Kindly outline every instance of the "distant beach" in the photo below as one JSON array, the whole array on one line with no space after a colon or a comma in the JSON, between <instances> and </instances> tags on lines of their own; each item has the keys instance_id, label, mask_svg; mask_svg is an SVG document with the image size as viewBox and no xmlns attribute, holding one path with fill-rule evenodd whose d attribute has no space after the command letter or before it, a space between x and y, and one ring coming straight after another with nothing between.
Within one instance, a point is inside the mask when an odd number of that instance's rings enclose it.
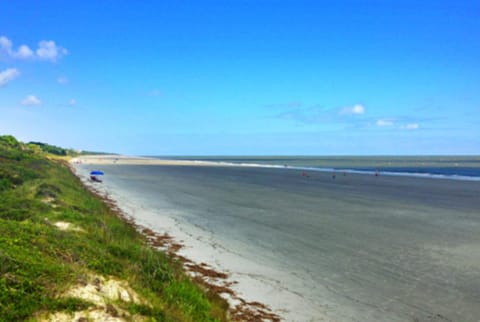
<instances>
[{"instance_id":1,"label":"distant beach","mask_svg":"<svg viewBox=\"0 0 480 322\"><path fill-rule=\"evenodd\" d=\"M119 206L138 223L160 233L167 233L184 246L177 252L197 263L206 263L217 270L228 274L232 290L246 301L264 303L287 321L350 321L383 320L395 321L432 320L476 321L479 315L480 276L480 181L416 176L374 175L374 172L360 173L323 167L318 172L291 159L287 163L259 164L238 164L239 160L172 160L117 156L88 156L73 161L79 175L85 179L92 169L105 171L104 183L95 186L117 202Z\"/></svg>"}]
</instances>

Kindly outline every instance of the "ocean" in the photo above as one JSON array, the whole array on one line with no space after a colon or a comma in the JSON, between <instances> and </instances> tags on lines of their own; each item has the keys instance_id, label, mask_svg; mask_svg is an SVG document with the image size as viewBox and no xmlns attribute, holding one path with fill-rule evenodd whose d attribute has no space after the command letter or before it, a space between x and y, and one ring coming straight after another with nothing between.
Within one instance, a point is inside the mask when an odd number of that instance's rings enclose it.
<instances>
[{"instance_id":1,"label":"ocean","mask_svg":"<svg viewBox=\"0 0 480 322\"><path fill-rule=\"evenodd\" d=\"M259 166L287 167L315 171L329 171L352 172L371 174L378 172L389 175L399 175L433 177L466 180L480 180L480 156L326 156L322 157L316 156L199 156L159 156L158 159L186 160L212 162L217 162L221 164L231 164Z\"/></svg>"},{"instance_id":2,"label":"ocean","mask_svg":"<svg viewBox=\"0 0 480 322\"><path fill-rule=\"evenodd\" d=\"M249 301L263 302L287 321L431 321L439 320L478 321L480 314L480 183L480 157L247 157L175 157L195 161L186 165L124 164L117 160L100 164L81 164L76 167L84 178L92 169L105 171L104 183L99 186L139 223L162 233L166 231L186 246L179 253L199 263L204 262L229 274L235 291Z\"/></svg>"}]
</instances>

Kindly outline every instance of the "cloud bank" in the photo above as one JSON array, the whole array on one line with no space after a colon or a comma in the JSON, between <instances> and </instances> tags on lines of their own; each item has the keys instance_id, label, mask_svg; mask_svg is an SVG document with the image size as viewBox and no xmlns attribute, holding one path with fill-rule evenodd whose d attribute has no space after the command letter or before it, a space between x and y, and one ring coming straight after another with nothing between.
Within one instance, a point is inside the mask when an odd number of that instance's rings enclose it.
<instances>
[{"instance_id":1,"label":"cloud bank","mask_svg":"<svg viewBox=\"0 0 480 322\"><path fill-rule=\"evenodd\" d=\"M27 59L35 59L47 61L55 62L62 57L68 54L68 50L58 45L52 40L42 40L38 42L38 46L36 50L32 50L31 48L26 45L20 45L16 51L11 40L4 36L0 36L0 54L5 57L12 59L26 60Z\"/></svg>"},{"instance_id":2,"label":"cloud bank","mask_svg":"<svg viewBox=\"0 0 480 322\"><path fill-rule=\"evenodd\" d=\"M276 118L293 121L299 124L313 125L317 124L322 125L340 125L346 128L364 129L375 128L386 130L416 130L421 128L418 122L417 124L418 119L414 119L410 117L402 116L393 116L380 118L373 116L367 116L367 110L364 105L360 104L341 108L325 108L319 105L305 106L301 105L288 109L292 105L286 104L276 104L275 107L284 107L286 110L275 115Z\"/></svg>"}]
</instances>

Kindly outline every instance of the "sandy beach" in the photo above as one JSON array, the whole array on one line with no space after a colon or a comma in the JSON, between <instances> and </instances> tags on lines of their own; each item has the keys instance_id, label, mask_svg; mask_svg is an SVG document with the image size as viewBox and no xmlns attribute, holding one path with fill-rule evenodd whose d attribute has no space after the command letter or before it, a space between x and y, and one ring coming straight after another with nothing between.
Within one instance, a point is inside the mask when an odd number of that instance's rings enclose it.
<instances>
[{"instance_id":1,"label":"sandy beach","mask_svg":"<svg viewBox=\"0 0 480 322\"><path fill-rule=\"evenodd\" d=\"M333 180L330 173L316 173L305 179L298 170L288 169L229 166L206 162L167 160L113 156L89 156L73 161L78 175L85 180L93 168L107 172L104 182L94 187L117 202L118 206L139 224L161 234L167 233L184 246L176 252L198 264L205 263L217 271L229 274L226 282L243 301L264 303L286 321L353 321L376 320L404 321L425 320L454 320L475 321L480 314L478 306L480 271L477 264L480 260L480 184L476 182L422 178L383 176L379 177L357 174L339 175Z\"/></svg>"},{"instance_id":2,"label":"sandy beach","mask_svg":"<svg viewBox=\"0 0 480 322\"><path fill-rule=\"evenodd\" d=\"M88 180L88 166L115 165L183 166L218 166L216 162L202 162L178 160L166 160L120 156L88 156L72 160L76 174L80 177L84 184L96 193L110 201L125 215L126 219L138 226L139 231L147 235L152 234L156 236L167 236L167 242L159 247L169 253L174 245L174 256L185 262L185 268L194 278L198 276L198 267L204 267L208 269L207 274L202 275L203 281L219 288L219 294L229 302L233 312L239 311L260 316L266 321L288 320L295 321L313 321L312 316L321 317L323 313L319 314L318 308L304 300L300 294L295 294L278 282L292 278L289 274L277 269L265 266L241 255L234 253L205 231L178 221L175 217L175 211L171 209L165 209L161 212L154 212L147 206L140 196L105 182L101 186Z\"/></svg>"},{"instance_id":3,"label":"sandy beach","mask_svg":"<svg viewBox=\"0 0 480 322\"><path fill-rule=\"evenodd\" d=\"M118 155L91 155L87 156L83 156L72 160L72 164L100 165L109 165L113 164L120 165L163 165L186 166L218 166L218 162L208 161L177 160L149 158L150 157L138 157Z\"/></svg>"}]
</instances>

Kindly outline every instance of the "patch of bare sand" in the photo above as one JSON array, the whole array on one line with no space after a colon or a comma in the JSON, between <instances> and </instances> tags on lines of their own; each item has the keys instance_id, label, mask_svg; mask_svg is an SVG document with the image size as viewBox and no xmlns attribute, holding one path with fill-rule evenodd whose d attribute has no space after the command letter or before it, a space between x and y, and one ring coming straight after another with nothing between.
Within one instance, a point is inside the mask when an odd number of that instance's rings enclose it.
<instances>
[{"instance_id":1,"label":"patch of bare sand","mask_svg":"<svg viewBox=\"0 0 480 322\"><path fill-rule=\"evenodd\" d=\"M56 221L58 222L53 223L54 226L63 231L74 231L83 232L85 231L81 228L68 222L60 221Z\"/></svg>"},{"instance_id":2,"label":"patch of bare sand","mask_svg":"<svg viewBox=\"0 0 480 322\"><path fill-rule=\"evenodd\" d=\"M41 202L50 206L53 208L57 208L58 206L55 204L56 200L54 197L48 196L43 198L42 197Z\"/></svg>"},{"instance_id":3,"label":"patch of bare sand","mask_svg":"<svg viewBox=\"0 0 480 322\"><path fill-rule=\"evenodd\" d=\"M44 315L38 320L42 322L47 321L61 322L74 321L97 322L104 321L115 322L132 321L139 322L148 320L147 318L139 315L133 315L114 304L119 302L149 305L149 303L134 291L129 285L127 281L121 280L111 277L107 278L97 275L89 274L78 284L73 286L64 293L61 297L72 298L79 298L94 304L94 306L88 309L69 313L63 312L59 312Z\"/></svg>"},{"instance_id":4,"label":"patch of bare sand","mask_svg":"<svg viewBox=\"0 0 480 322\"><path fill-rule=\"evenodd\" d=\"M126 316L116 316L116 314L112 315L112 312L107 309L101 308L95 308L93 309L75 312L70 314L61 312L54 314L50 316L46 319L40 321L59 322L69 322L73 321L80 322L123 322L127 321L138 322L148 321L148 319L144 317L138 315L125 317Z\"/></svg>"}]
</instances>

